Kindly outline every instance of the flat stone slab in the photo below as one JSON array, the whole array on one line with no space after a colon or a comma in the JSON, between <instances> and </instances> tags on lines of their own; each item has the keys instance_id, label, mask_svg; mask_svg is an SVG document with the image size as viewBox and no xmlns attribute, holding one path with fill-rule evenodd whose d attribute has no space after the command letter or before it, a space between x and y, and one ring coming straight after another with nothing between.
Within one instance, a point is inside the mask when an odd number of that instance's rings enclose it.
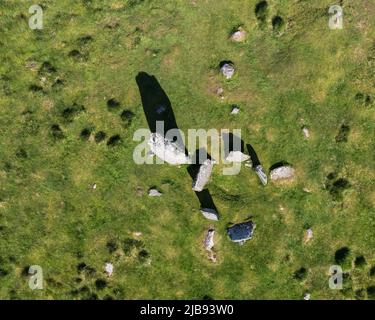
<instances>
[{"instance_id":1,"label":"flat stone slab","mask_svg":"<svg viewBox=\"0 0 375 320\"><path fill-rule=\"evenodd\" d=\"M219 216L216 210L208 208L202 208L200 210L202 214L206 219L214 221L218 221L219 220Z\"/></svg>"},{"instance_id":2,"label":"flat stone slab","mask_svg":"<svg viewBox=\"0 0 375 320\"><path fill-rule=\"evenodd\" d=\"M289 166L282 166L272 170L270 174L271 180L275 181L286 180L290 180L294 179L295 175L295 171L293 167Z\"/></svg>"}]
</instances>

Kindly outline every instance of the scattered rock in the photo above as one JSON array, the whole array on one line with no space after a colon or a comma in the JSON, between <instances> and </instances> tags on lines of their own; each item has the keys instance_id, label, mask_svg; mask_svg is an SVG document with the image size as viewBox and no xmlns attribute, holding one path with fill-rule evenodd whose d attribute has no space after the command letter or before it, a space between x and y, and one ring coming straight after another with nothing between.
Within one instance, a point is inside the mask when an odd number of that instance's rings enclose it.
<instances>
[{"instance_id":1,"label":"scattered rock","mask_svg":"<svg viewBox=\"0 0 375 320\"><path fill-rule=\"evenodd\" d=\"M162 192L161 194L157 189L153 188L149 190L149 196L152 197L158 197L162 196Z\"/></svg>"},{"instance_id":2,"label":"scattered rock","mask_svg":"<svg viewBox=\"0 0 375 320\"><path fill-rule=\"evenodd\" d=\"M282 167L278 167L272 170L270 174L271 178L271 180L275 181L284 180L290 180L294 179L295 175L295 169L290 166L280 166Z\"/></svg>"},{"instance_id":3,"label":"scattered rock","mask_svg":"<svg viewBox=\"0 0 375 320\"><path fill-rule=\"evenodd\" d=\"M209 229L206 234L204 242L204 246L207 251L211 251L214 246L214 238L215 230L213 229Z\"/></svg>"},{"instance_id":4,"label":"scattered rock","mask_svg":"<svg viewBox=\"0 0 375 320\"><path fill-rule=\"evenodd\" d=\"M95 189L97 188L97 184L95 182L92 186L92 189L96 190Z\"/></svg>"},{"instance_id":5,"label":"scattered rock","mask_svg":"<svg viewBox=\"0 0 375 320\"><path fill-rule=\"evenodd\" d=\"M256 173L263 185L267 185L268 180L267 175L264 170L262 166L263 165L257 165L255 169L255 171Z\"/></svg>"},{"instance_id":6,"label":"scattered rock","mask_svg":"<svg viewBox=\"0 0 375 320\"><path fill-rule=\"evenodd\" d=\"M174 142L170 140L164 138L161 134L156 132L151 134L150 138L148 143L152 151L157 157L170 164L175 165L183 164L187 164L191 162L190 158L185 154L185 151Z\"/></svg>"},{"instance_id":7,"label":"scattered rock","mask_svg":"<svg viewBox=\"0 0 375 320\"><path fill-rule=\"evenodd\" d=\"M216 210L208 208L202 208L200 210L204 217L209 220L217 221L219 220L219 216Z\"/></svg>"},{"instance_id":8,"label":"scattered rock","mask_svg":"<svg viewBox=\"0 0 375 320\"><path fill-rule=\"evenodd\" d=\"M221 67L220 70L223 75L226 79L231 79L233 76L235 72L235 69L233 63L228 62L224 62Z\"/></svg>"},{"instance_id":9,"label":"scattered rock","mask_svg":"<svg viewBox=\"0 0 375 320\"><path fill-rule=\"evenodd\" d=\"M309 293L305 293L304 296L304 298L302 299L306 300L310 300L311 296L311 294Z\"/></svg>"},{"instance_id":10,"label":"scattered rock","mask_svg":"<svg viewBox=\"0 0 375 320\"><path fill-rule=\"evenodd\" d=\"M256 226L252 221L248 221L248 222L239 223L232 226L227 230L228 235L231 240L231 241L236 242L240 244L244 244L247 240L251 239L253 235L253 232Z\"/></svg>"},{"instance_id":11,"label":"scattered rock","mask_svg":"<svg viewBox=\"0 0 375 320\"><path fill-rule=\"evenodd\" d=\"M209 159L207 159L199 166L199 170L197 175L193 183L192 189L195 191L200 192L204 189L205 186L209 181L212 171L213 166L213 162Z\"/></svg>"},{"instance_id":12,"label":"scattered rock","mask_svg":"<svg viewBox=\"0 0 375 320\"><path fill-rule=\"evenodd\" d=\"M114 269L113 264L109 263L106 263L105 265L105 269L104 267L106 273L107 273L108 276L112 276L113 272Z\"/></svg>"},{"instance_id":13,"label":"scattered rock","mask_svg":"<svg viewBox=\"0 0 375 320\"><path fill-rule=\"evenodd\" d=\"M307 193L311 193L312 192L311 189L305 187L304 189L303 187L303 191Z\"/></svg>"},{"instance_id":14,"label":"scattered rock","mask_svg":"<svg viewBox=\"0 0 375 320\"><path fill-rule=\"evenodd\" d=\"M218 87L216 91L216 94L221 97L222 97L224 93L224 89L222 87Z\"/></svg>"},{"instance_id":15,"label":"scattered rock","mask_svg":"<svg viewBox=\"0 0 375 320\"><path fill-rule=\"evenodd\" d=\"M232 114L238 114L240 110L240 108L236 106L233 106L231 113Z\"/></svg>"},{"instance_id":16,"label":"scattered rock","mask_svg":"<svg viewBox=\"0 0 375 320\"><path fill-rule=\"evenodd\" d=\"M136 237L141 237L143 235L142 232L133 232L133 236Z\"/></svg>"},{"instance_id":17,"label":"scattered rock","mask_svg":"<svg viewBox=\"0 0 375 320\"><path fill-rule=\"evenodd\" d=\"M313 236L313 230L310 228L306 230L306 233L304 242L307 243L312 240Z\"/></svg>"},{"instance_id":18,"label":"scattered rock","mask_svg":"<svg viewBox=\"0 0 375 320\"><path fill-rule=\"evenodd\" d=\"M242 162L246 161L250 159L250 156L247 155L242 153L241 151L231 151L226 158L226 161L231 162Z\"/></svg>"},{"instance_id":19,"label":"scattered rock","mask_svg":"<svg viewBox=\"0 0 375 320\"><path fill-rule=\"evenodd\" d=\"M245 31L242 27L239 27L237 31L233 33L230 39L235 42L244 42L246 39L246 35L247 35Z\"/></svg>"},{"instance_id":20,"label":"scattered rock","mask_svg":"<svg viewBox=\"0 0 375 320\"><path fill-rule=\"evenodd\" d=\"M310 138L310 132L309 130L305 125L302 129L302 131L304 135L305 138L308 139Z\"/></svg>"}]
</instances>

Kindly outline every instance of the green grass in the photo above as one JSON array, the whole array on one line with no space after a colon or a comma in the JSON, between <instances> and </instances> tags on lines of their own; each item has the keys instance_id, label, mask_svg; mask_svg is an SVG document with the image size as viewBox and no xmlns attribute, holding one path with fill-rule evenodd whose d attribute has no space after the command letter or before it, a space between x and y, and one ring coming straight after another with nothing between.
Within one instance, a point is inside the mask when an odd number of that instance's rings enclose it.
<instances>
[{"instance_id":1,"label":"green grass","mask_svg":"<svg viewBox=\"0 0 375 320\"><path fill-rule=\"evenodd\" d=\"M344 30L332 31L328 29L328 0L300 1L269 0L265 20L259 23L255 14L256 0L142 0L41 0L44 10L44 29L36 32L28 28L28 8L33 2L4 0L0 8L0 299L86 299L90 298L139 299L201 299L206 296L216 299L301 299L309 291L314 299L336 299L373 298L375 279L369 272L374 266L375 224L374 71L375 5L367 1L344 2ZM140 71L155 75L171 101L178 125L185 132L190 128L242 128L242 138L253 145L266 169L283 160L293 164L298 174L294 184L261 186L254 173L244 166L238 176L222 176L220 168L216 168L209 188L223 220L215 224L217 264L210 263L202 247L203 232L212 224L203 219L185 167L135 165L131 157L137 143L131 138L136 130L147 126L135 78ZM250 215L257 225L253 239L243 246L230 243L225 232L228 223L242 221ZM328 289L328 270L335 262L335 251L345 247L350 249L342 265L349 274L342 291ZM41 265L44 273L44 290L30 290L24 270L31 265ZM233 79L225 82L216 68L224 60L234 61L237 72ZM248 33L247 41L241 45L229 41L230 32L240 24ZM85 127L94 135L101 131L107 134L101 143L79 137ZM343 123L350 127L346 142L335 142ZM332 187L339 178L349 180L349 187L336 193ZM147 191L152 185L164 192L162 198L148 198ZM114 263L114 275L108 279L102 270L106 261ZM302 242L308 226L314 230L314 239L307 245ZM281 16L284 23L276 32L272 27L273 16ZM120 145L108 147L107 140L114 135L121 135ZM120 117L125 108L135 114L130 124ZM304 140L301 129L306 124L313 135L310 140ZM242 109L237 116L229 116L231 104L238 104ZM221 102L214 92L218 86L223 86L225 99ZM143 188L145 195L137 196L137 187ZM328 182L327 176L334 171L337 176ZM87 267L80 271L76 267L83 262ZM136 238L133 232L142 232L142 237ZM119 103L108 105L110 98ZM358 264L357 256L366 259Z\"/></svg>"}]
</instances>

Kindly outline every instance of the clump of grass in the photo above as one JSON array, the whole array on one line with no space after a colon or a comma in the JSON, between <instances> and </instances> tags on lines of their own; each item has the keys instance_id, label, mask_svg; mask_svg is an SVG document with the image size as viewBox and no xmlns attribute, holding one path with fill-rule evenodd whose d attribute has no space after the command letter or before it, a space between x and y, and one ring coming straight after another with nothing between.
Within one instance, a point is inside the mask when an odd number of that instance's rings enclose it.
<instances>
[{"instance_id":1,"label":"clump of grass","mask_svg":"<svg viewBox=\"0 0 375 320\"><path fill-rule=\"evenodd\" d=\"M367 263L365 257L363 256L357 256L354 261L355 267L359 268L363 268L366 264Z\"/></svg>"},{"instance_id":2,"label":"clump of grass","mask_svg":"<svg viewBox=\"0 0 375 320\"><path fill-rule=\"evenodd\" d=\"M147 261L150 256L149 252L143 249L138 253L138 258L140 262L144 262Z\"/></svg>"},{"instance_id":3,"label":"clump of grass","mask_svg":"<svg viewBox=\"0 0 375 320\"><path fill-rule=\"evenodd\" d=\"M122 121L123 121L124 125L128 126L130 125L132 121L135 116L135 114L131 111L127 109L125 109L121 114L120 116Z\"/></svg>"},{"instance_id":4,"label":"clump of grass","mask_svg":"<svg viewBox=\"0 0 375 320\"><path fill-rule=\"evenodd\" d=\"M108 110L112 111L116 110L120 108L120 102L113 98L112 98L108 100L107 103Z\"/></svg>"},{"instance_id":5,"label":"clump of grass","mask_svg":"<svg viewBox=\"0 0 375 320\"><path fill-rule=\"evenodd\" d=\"M58 124L53 124L51 127L51 133L52 137L56 140L60 140L65 138L65 136L62 130Z\"/></svg>"},{"instance_id":6,"label":"clump of grass","mask_svg":"<svg viewBox=\"0 0 375 320\"><path fill-rule=\"evenodd\" d=\"M102 279L97 279L95 282L95 286L98 290L102 290L106 288L108 284L106 280Z\"/></svg>"},{"instance_id":7,"label":"clump of grass","mask_svg":"<svg viewBox=\"0 0 375 320\"><path fill-rule=\"evenodd\" d=\"M128 238L123 241L123 249L125 254L129 256L133 250L134 249L140 249L144 247L144 245L143 241L130 238Z\"/></svg>"},{"instance_id":8,"label":"clump of grass","mask_svg":"<svg viewBox=\"0 0 375 320\"><path fill-rule=\"evenodd\" d=\"M92 130L91 128L85 128L81 131L80 135L81 139L86 141L89 140L90 136L91 136Z\"/></svg>"},{"instance_id":9,"label":"clump of grass","mask_svg":"<svg viewBox=\"0 0 375 320\"><path fill-rule=\"evenodd\" d=\"M374 300L375 298L375 286L370 286L367 288L367 292L368 298Z\"/></svg>"},{"instance_id":10,"label":"clump of grass","mask_svg":"<svg viewBox=\"0 0 375 320\"><path fill-rule=\"evenodd\" d=\"M72 122L75 118L76 117L83 112L85 112L85 109L83 105L80 105L74 104L70 107L68 107L64 109L61 113L62 118L67 122Z\"/></svg>"},{"instance_id":11,"label":"clump of grass","mask_svg":"<svg viewBox=\"0 0 375 320\"><path fill-rule=\"evenodd\" d=\"M339 130L339 132L337 136L335 138L336 142L340 143L342 142L346 142L348 141L348 137L350 132L350 126L346 124L342 124Z\"/></svg>"},{"instance_id":12,"label":"clump of grass","mask_svg":"<svg viewBox=\"0 0 375 320\"><path fill-rule=\"evenodd\" d=\"M106 247L109 252L109 253L113 253L114 252L119 248L118 244L115 240L111 240L107 242Z\"/></svg>"},{"instance_id":13,"label":"clump of grass","mask_svg":"<svg viewBox=\"0 0 375 320\"><path fill-rule=\"evenodd\" d=\"M274 16L272 19L272 26L274 31L279 31L283 29L281 28L283 28L285 24L283 18L280 16Z\"/></svg>"}]
</instances>

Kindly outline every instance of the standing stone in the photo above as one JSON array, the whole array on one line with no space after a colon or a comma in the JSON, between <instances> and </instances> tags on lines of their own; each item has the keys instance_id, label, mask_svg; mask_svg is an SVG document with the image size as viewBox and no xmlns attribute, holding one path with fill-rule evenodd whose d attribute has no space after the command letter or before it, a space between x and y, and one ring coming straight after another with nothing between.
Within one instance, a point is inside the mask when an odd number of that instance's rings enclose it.
<instances>
[{"instance_id":1,"label":"standing stone","mask_svg":"<svg viewBox=\"0 0 375 320\"><path fill-rule=\"evenodd\" d=\"M204 246L207 251L211 251L214 246L214 238L215 230L213 229L209 229L206 234L204 242Z\"/></svg>"},{"instance_id":2,"label":"standing stone","mask_svg":"<svg viewBox=\"0 0 375 320\"><path fill-rule=\"evenodd\" d=\"M149 144L151 151L154 154L159 158L172 165L187 164L191 162L189 157L185 154L185 150L184 150L174 142L168 139L165 139L161 134L156 132L151 134L148 144Z\"/></svg>"},{"instance_id":3,"label":"standing stone","mask_svg":"<svg viewBox=\"0 0 375 320\"><path fill-rule=\"evenodd\" d=\"M267 175L264 170L262 166L261 165L257 165L255 169L255 171L256 173L263 185L267 185L268 180Z\"/></svg>"},{"instance_id":4,"label":"standing stone","mask_svg":"<svg viewBox=\"0 0 375 320\"><path fill-rule=\"evenodd\" d=\"M233 76L235 72L235 69L233 64L231 63L224 63L220 70L223 75L226 79L231 79Z\"/></svg>"},{"instance_id":5,"label":"standing stone","mask_svg":"<svg viewBox=\"0 0 375 320\"><path fill-rule=\"evenodd\" d=\"M284 180L290 180L294 179L295 173L295 169L290 166L286 165L288 166L282 166L272 170L270 174L271 178L271 180L275 181Z\"/></svg>"},{"instance_id":6,"label":"standing stone","mask_svg":"<svg viewBox=\"0 0 375 320\"><path fill-rule=\"evenodd\" d=\"M199 170L197 175L193 182L193 184L192 188L194 191L201 192L209 181L212 171L213 166L213 162L209 159L207 159L199 166Z\"/></svg>"},{"instance_id":7,"label":"standing stone","mask_svg":"<svg viewBox=\"0 0 375 320\"><path fill-rule=\"evenodd\" d=\"M204 217L209 220L217 221L219 220L219 216L216 210L208 208L202 208L200 210Z\"/></svg>"}]
</instances>

